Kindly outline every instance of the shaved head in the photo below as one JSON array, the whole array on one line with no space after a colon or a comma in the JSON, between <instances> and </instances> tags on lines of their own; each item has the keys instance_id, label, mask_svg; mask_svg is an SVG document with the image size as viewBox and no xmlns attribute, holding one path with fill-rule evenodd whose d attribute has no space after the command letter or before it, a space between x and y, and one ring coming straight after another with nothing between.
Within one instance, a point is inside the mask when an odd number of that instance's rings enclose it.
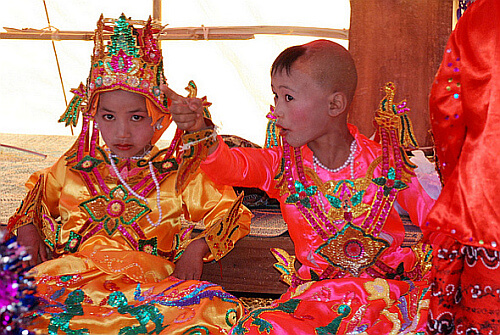
<instances>
[{"instance_id":1,"label":"shaved head","mask_svg":"<svg viewBox=\"0 0 500 335\"><path fill-rule=\"evenodd\" d=\"M334 42L327 40L316 40L306 44L290 47L286 49L277 57L272 66L271 71L271 75L284 71L289 75L292 70L292 65L308 73L323 87L334 92L341 92L345 93L350 104L354 96L357 83L357 73L355 65L351 55L344 47Z\"/></svg>"}]
</instances>

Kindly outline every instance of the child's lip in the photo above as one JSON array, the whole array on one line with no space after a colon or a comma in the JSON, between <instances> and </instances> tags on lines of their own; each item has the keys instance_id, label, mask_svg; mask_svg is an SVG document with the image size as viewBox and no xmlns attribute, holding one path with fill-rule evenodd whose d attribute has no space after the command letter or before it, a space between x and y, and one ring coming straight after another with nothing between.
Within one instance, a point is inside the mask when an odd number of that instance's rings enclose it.
<instances>
[{"instance_id":1,"label":"child's lip","mask_svg":"<svg viewBox=\"0 0 500 335\"><path fill-rule=\"evenodd\" d=\"M119 149L120 150L124 151L128 150L132 148L132 145L130 144L115 144L115 148Z\"/></svg>"},{"instance_id":2,"label":"child's lip","mask_svg":"<svg viewBox=\"0 0 500 335\"><path fill-rule=\"evenodd\" d=\"M283 127L282 125L277 124L276 127L278 128L279 134L283 136L284 135L288 132L288 129Z\"/></svg>"}]
</instances>

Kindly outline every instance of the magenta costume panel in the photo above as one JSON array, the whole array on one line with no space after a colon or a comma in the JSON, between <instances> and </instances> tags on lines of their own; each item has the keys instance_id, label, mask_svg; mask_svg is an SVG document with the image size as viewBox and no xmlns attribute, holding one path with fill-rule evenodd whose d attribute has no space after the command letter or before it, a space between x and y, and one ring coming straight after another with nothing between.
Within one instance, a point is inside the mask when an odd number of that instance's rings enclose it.
<instances>
[{"instance_id":1,"label":"magenta costume panel","mask_svg":"<svg viewBox=\"0 0 500 335\"><path fill-rule=\"evenodd\" d=\"M302 264L298 272L285 275L291 286L288 292L266 310L257 310L246 316L232 332L242 334L258 325L260 330L273 330L277 334L287 331L311 333L334 322L340 334L346 331L366 331L370 333L388 333L393 329L424 329L428 302L426 298L430 248L421 242L411 247L402 247L405 231L401 217L393 207L386 204L392 197L408 212L413 223L421 226L434 201L425 192L415 177L404 179L389 169L387 178L382 177L382 150L380 145L360 134L354 125L348 126L357 144L352 173L349 168L334 172L317 168L313 162L313 152L304 146L291 155L284 146L270 149L228 148L220 139L218 149L202 163L201 167L214 181L235 186L259 187L280 201L282 213L295 246L296 259ZM293 257L274 251L282 267L292 269ZM384 206L376 218L370 217L377 206ZM295 157L295 164L286 163Z\"/></svg>"}]
</instances>

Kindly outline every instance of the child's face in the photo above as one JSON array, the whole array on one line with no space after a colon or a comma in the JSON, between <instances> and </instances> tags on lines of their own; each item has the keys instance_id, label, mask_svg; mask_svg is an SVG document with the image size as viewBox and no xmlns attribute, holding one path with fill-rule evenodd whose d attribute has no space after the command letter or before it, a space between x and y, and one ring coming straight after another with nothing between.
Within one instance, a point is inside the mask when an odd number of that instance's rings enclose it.
<instances>
[{"instance_id":1,"label":"child's face","mask_svg":"<svg viewBox=\"0 0 500 335\"><path fill-rule=\"evenodd\" d=\"M154 129L152 125L152 119L148 115L146 107L145 98L138 94L116 89L115 91L100 93L98 106L95 119L98 124L100 131L105 142L112 152L118 156L124 158L129 158L138 154L142 154L145 147L149 146L154 133Z\"/></svg>"},{"instance_id":2,"label":"child's face","mask_svg":"<svg viewBox=\"0 0 500 335\"><path fill-rule=\"evenodd\" d=\"M318 84L316 80L309 74L301 64L294 63L291 68L290 74L287 74L285 70L275 73L271 78L271 84L274 95L275 111L277 118L277 125L280 129L281 136L293 147L299 147L319 139L333 130L328 115L330 102L329 101L329 92Z\"/></svg>"}]
</instances>

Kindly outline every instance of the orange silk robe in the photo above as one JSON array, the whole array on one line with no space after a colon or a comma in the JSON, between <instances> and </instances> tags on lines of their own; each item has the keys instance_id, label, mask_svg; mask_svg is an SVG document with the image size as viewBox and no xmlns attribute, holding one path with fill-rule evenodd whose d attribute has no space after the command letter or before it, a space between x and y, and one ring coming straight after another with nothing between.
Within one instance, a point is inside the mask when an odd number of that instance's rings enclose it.
<instances>
[{"instance_id":1,"label":"orange silk robe","mask_svg":"<svg viewBox=\"0 0 500 335\"><path fill-rule=\"evenodd\" d=\"M170 334L224 334L242 314L243 308L238 300L214 284L194 280L182 281L170 276L183 249L192 241L189 229L182 225L182 217L192 222L203 221L206 228L198 237L204 236L212 253L204 260L219 259L232 249L234 242L248 233L251 215L248 209L235 207L242 216L230 215L229 211L237 198L231 187L214 184L200 171L180 195L175 192L176 169L169 166L155 167L154 171L160 186L159 199L152 178L145 179L150 173L148 166L140 167L133 161L126 168L123 161L117 163L120 173L131 186L149 180L150 191L145 196L147 203L138 199L125 187L121 186L111 166L102 161L97 163L101 178L100 184L94 175L85 174L91 182L85 184L79 171L89 171L95 160L85 159L77 166L70 167L64 156L51 167L33 174L27 183L30 192L16 214L11 219L11 229L33 222L56 257L31 269L37 279L37 296L42 300L31 328L50 334ZM153 157L159 150L155 148L146 158ZM160 215L158 201L161 208L161 222L157 222Z\"/></svg>"}]
</instances>

